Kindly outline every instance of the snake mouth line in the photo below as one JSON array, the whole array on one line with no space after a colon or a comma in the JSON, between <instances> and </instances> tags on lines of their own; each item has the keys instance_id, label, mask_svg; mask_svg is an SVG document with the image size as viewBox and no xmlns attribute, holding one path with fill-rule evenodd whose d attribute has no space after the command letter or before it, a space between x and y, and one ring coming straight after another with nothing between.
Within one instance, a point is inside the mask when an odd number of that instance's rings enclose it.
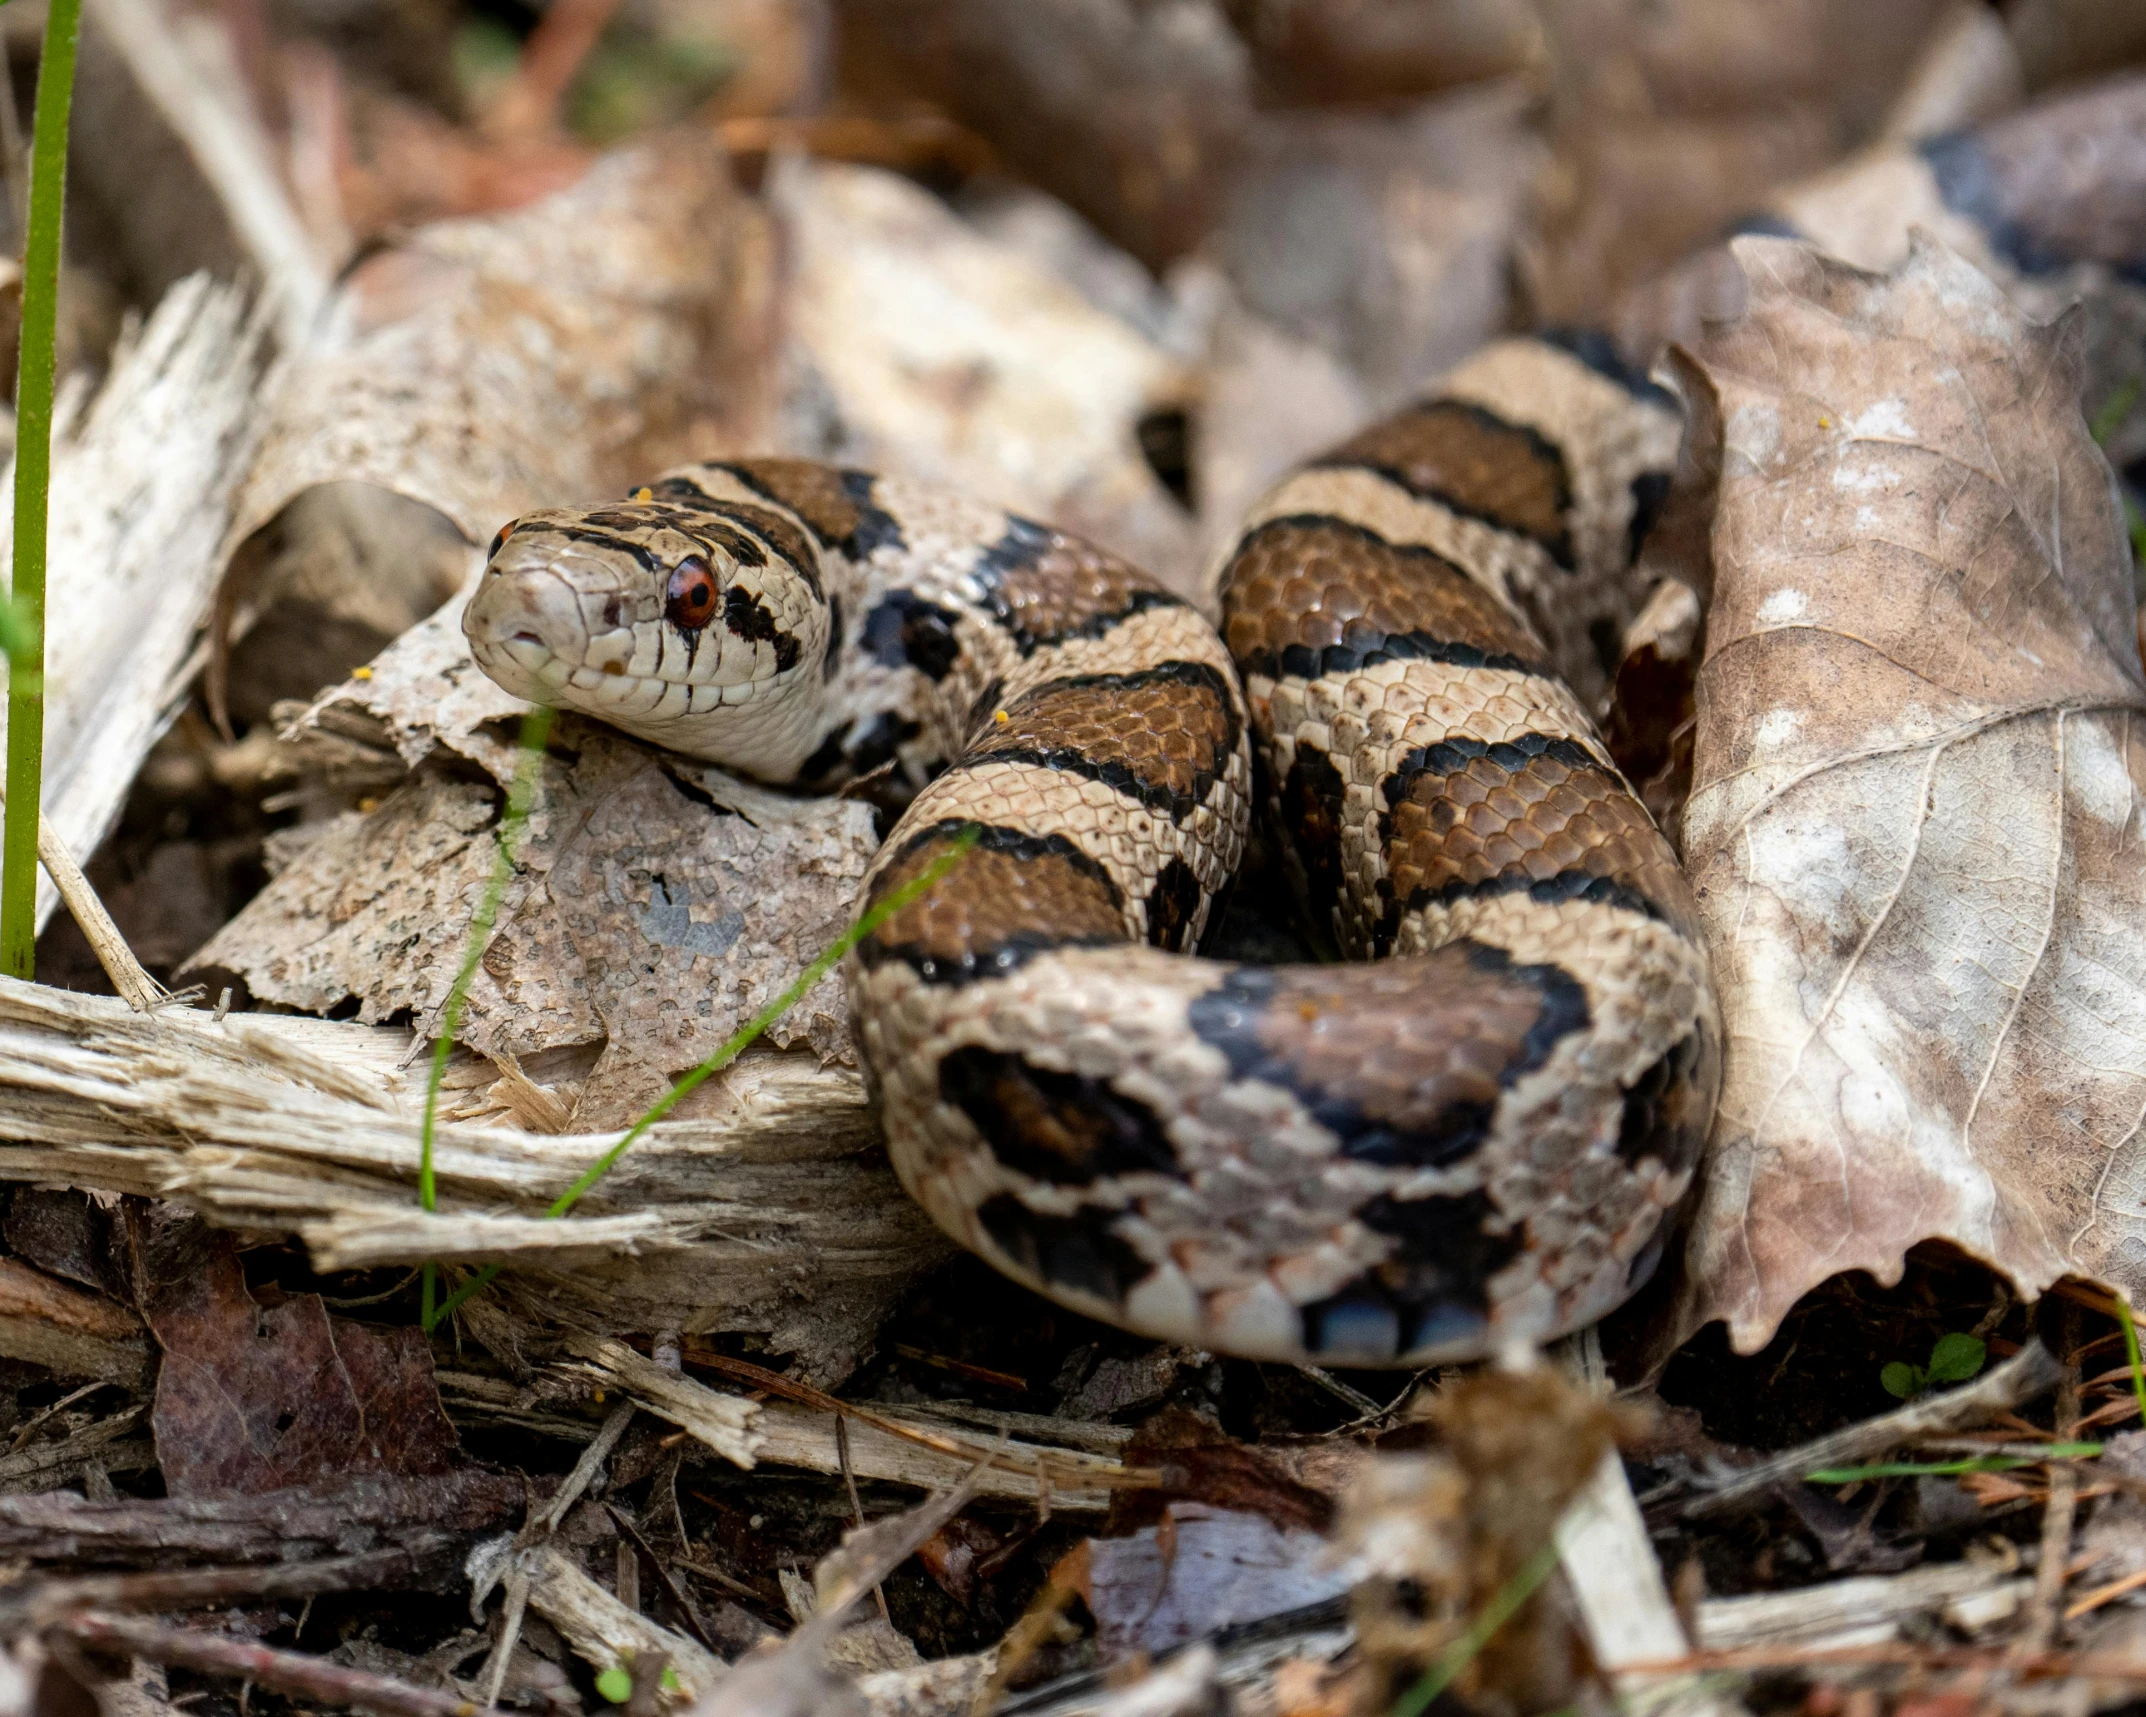
<instances>
[{"instance_id":1,"label":"snake mouth line","mask_svg":"<svg viewBox=\"0 0 2146 1717\"><path fill-rule=\"evenodd\" d=\"M572 658L551 639L523 627L485 640L472 639L473 650L486 672L521 683L511 688L527 698L578 707L606 719L641 720L743 706L765 696L779 680L751 680L725 685L692 682L611 670Z\"/></svg>"}]
</instances>

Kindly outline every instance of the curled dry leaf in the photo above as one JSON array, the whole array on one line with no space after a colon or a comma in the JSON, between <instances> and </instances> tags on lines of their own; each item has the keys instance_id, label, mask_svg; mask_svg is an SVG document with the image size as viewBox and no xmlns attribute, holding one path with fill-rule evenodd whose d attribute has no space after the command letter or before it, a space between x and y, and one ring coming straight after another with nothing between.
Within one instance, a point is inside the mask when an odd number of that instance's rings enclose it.
<instances>
[{"instance_id":1,"label":"curled dry leaf","mask_svg":"<svg viewBox=\"0 0 2146 1717\"><path fill-rule=\"evenodd\" d=\"M2036 1294L2069 1272L2146 1293L2146 718L2127 551L2111 475L2080 417L2077 319L2036 326L1970 264L1925 238L1892 275L1871 275L1785 240L1738 240L1751 309L1679 362L1698 445L1719 447L1722 474L1686 846L1730 1030L1726 1079L1691 1249L1685 1329L1722 1317L1740 1351L1759 1348L1797 1297L1825 1277L1856 1268L1893 1282L1917 1241L1950 1240Z\"/></svg>"},{"instance_id":2,"label":"curled dry leaf","mask_svg":"<svg viewBox=\"0 0 2146 1717\"><path fill-rule=\"evenodd\" d=\"M1809 239L1830 254L1870 270L1893 270L1907 258L1911 229L1925 227L1996 280L2029 316L2050 320L2075 301L2083 305L2087 418L2095 422L2117 402L2104 446L2120 467L2146 454L2146 411L2139 404L2140 350L2146 343L2146 76L2132 74L2050 97L2016 113L1913 145L1893 138L1804 181L1771 189L1757 206L1751 225L1778 235ZM1618 295L1605 321L1628 358L1645 366L1666 342L1695 340L1706 321L1733 319L1745 306L1744 276L1724 243L1698 251L1667 271Z\"/></svg>"}]
</instances>

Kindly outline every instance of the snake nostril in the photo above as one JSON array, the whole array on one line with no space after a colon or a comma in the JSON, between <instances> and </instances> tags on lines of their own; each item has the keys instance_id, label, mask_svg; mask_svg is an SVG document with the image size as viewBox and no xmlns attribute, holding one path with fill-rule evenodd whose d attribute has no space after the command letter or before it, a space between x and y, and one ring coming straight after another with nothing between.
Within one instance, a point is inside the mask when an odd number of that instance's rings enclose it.
<instances>
[{"instance_id":1,"label":"snake nostril","mask_svg":"<svg viewBox=\"0 0 2146 1717\"><path fill-rule=\"evenodd\" d=\"M510 641L521 642L541 647L545 641L539 634L526 630L519 630L510 635Z\"/></svg>"}]
</instances>

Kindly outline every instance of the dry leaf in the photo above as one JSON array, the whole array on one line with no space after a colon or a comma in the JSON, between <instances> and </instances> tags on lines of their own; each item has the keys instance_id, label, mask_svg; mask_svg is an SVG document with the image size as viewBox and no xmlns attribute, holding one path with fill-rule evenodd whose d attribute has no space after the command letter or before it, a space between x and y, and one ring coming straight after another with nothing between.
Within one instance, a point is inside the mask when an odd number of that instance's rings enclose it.
<instances>
[{"instance_id":1,"label":"dry leaf","mask_svg":"<svg viewBox=\"0 0 2146 1717\"><path fill-rule=\"evenodd\" d=\"M1812 172L1874 132L1920 43L1944 12L1944 0L1910 0L1878 8L1852 0L1554 0L1542 9L1548 53L1549 128L1558 163L1540 184L1540 240L1520 257L1525 285L1539 320L1589 322L1620 289L1646 279L1749 213L1773 187Z\"/></svg>"},{"instance_id":2,"label":"dry leaf","mask_svg":"<svg viewBox=\"0 0 2146 1717\"><path fill-rule=\"evenodd\" d=\"M784 990L842 930L875 839L871 807L850 799L790 799L657 752L593 723L562 721L492 938L471 988L460 1040L497 1059L597 1043L603 1048L578 1092L573 1123L588 1130L627 1122ZM257 998L322 1013L353 997L366 1024L412 1012L428 1030L461 961L471 915L494 862L499 793L455 776L443 760L427 760L369 815L346 815L324 826L189 963L189 970L240 975ZM771 1045L806 1044L825 1059L849 1060L847 1013L832 975L768 1029ZM513 749L496 747L500 775L513 769Z\"/></svg>"},{"instance_id":3,"label":"dry leaf","mask_svg":"<svg viewBox=\"0 0 2146 1717\"><path fill-rule=\"evenodd\" d=\"M1873 276L1784 240L1738 240L1751 310L1680 362L1698 445L1719 447L1722 471L1687 849L1729 1028L1726 1077L1690 1259L1686 1328L1723 1317L1738 1350L1761 1347L1793 1301L1825 1277L1858 1268L1891 1283L1914 1243L1948 1239L2037 1294L2068 1272L2146 1293L2146 863L2146 722L2127 550L2110 473L2079 415L2078 319L2036 326L1967 262L1925 238L1893 275Z\"/></svg>"},{"instance_id":4,"label":"dry leaf","mask_svg":"<svg viewBox=\"0 0 2146 1717\"><path fill-rule=\"evenodd\" d=\"M674 133L606 155L569 188L509 214L438 222L354 265L320 314L304 347L287 352L269 381L258 452L232 503L223 600L234 635L251 621L246 598L260 560L302 523L285 517L295 501L324 485L368 484L435 512L452 574L451 536L465 542L464 570L500 522L527 510L621 492L665 467L759 434L771 281L767 223L755 206L734 193L722 150L705 134ZM407 520L367 535L379 556L392 558L413 535Z\"/></svg>"},{"instance_id":5,"label":"dry leaf","mask_svg":"<svg viewBox=\"0 0 2146 1717\"><path fill-rule=\"evenodd\" d=\"M1195 560L1190 520L1142 457L1138 426L1151 414L1183 409L1192 383L1180 362L1018 248L976 233L923 188L875 168L793 161L779 165L770 188L796 267L787 298L793 383L784 433L789 451L953 486L1084 534L1169 582L1189 590Z\"/></svg>"},{"instance_id":6,"label":"dry leaf","mask_svg":"<svg viewBox=\"0 0 2146 1717\"><path fill-rule=\"evenodd\" d=\"M1390 409L1511 325L1511 247L1528 191L1548 161L1532 124L1533 92L1514 80L1459 91L1399 113L1321 111L1265 116L1255 129L1211 246L1250 309L1347 361L1379 410Z\"/></svg>"},{"instance_id":7,"label":"dry leaf","mask_svg":"<svg viewBox=\"0 0 2146 1717\"><path fill-rule=\"evenodd\" d=\"M873 84L896 102L919 95L982 135L1015 173L1066 201L1114 242L1157 268L1195 248L1211 221L1252 113L1250 56L1218 7L1204 0L1025 0L838 0L845 72Z\"/></svg>"},{"instance_id":8,"label":"dry leaf","mask_svg":"<svg viewBox=\"0 0 2146 1717\"><path fill-rule=\"evenodd\" d=\"M120 343L94 396L72 384L60 395L53 445L46 624L43 811L70 850L86 859L117 822L140 764L165 726L210 598L226 508L252 445L267 321L247 308L246 293L196 274L169 292L137 333ZM59 898L49 880L40 876L38 922L45 923ZM12 562L11 549L0 546L0 573Z\"/></svg>"},{"instance_id":9,"label":"dry leaf","mask_svg":"<svg viewBox=\"0 0 2146 1717\"><path fill-rule=\"evenodd\" d=\"M362 1476L388 1479L442 1476L462 1464L455 1434L441 1407L429 1349L414 1326L375 1327L329 1316L318 1294L298 1294L266 1306L251 1295L230 1238L188 1221L163 1230L147 1229L139 1243L143 1313L163 1353L153 1417L159 1465L172 1496L247 1495Z\"/></svg>"},{"instance_id":10,"label":"dry leaf","mask_svg":"<svg viewBox=\"0 0 2146 1717\"><path fill-rule=\"evenodd\" d=\"M2120 467L2146 454L2146 410L2139 409L2140 354L2146 338L2146 79L2133 75L2063 93L1988 123L1910 146L1897 140L1868 149L1800 183L1774 187L1747 208L1751 230L1808 239L1828 253L1869 270L1889 271L1906 260L1911 229L1921 225L1993 277L2029 316L2047 321L2078 300L2085 306L2087 417L2094 422L2116 400L2117 423L2104 444ZM1706 322L1732 319L1744 310L1744 277L1724 243L1695 253L1662 274L1618 295L1605 321L1628 358L1644 366L1667 342L1695 340Z\"/></svg>"},{"instance_id":11,"label":"dry leaf","mask_svg":"<svg viewBox=\"0 0 2146 1717\"><path fill-rule=\"evenodd\" d=\"M1282 1529L1260 1515L1230 1511L1195 1502L1172 1502L1159 1523L1124 1538L1096 1538L1089 1541L1089 1577L1084 1596L1098 1624L1098 1650L1105 1663L1117 1663L1141 1652L1158 1655L1223 1629L1335 1598L1348 1590L1356 1575L1316 1532Z\"/></svg>"}]
</instances>

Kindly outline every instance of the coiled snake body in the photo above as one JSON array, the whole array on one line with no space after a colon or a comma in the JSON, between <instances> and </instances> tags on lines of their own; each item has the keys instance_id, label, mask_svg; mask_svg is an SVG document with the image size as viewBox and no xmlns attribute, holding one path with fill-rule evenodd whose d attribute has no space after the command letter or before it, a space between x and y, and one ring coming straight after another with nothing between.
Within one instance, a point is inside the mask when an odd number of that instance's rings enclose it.
<instances>
[{"instance_id":1,"label":"coiled snake body","mask_svg":"<svg viewBox=\"0 0 2146 1717\"><path fill-rule=\"evenodd\" d=\"M1073 1308L1154 1336L1263 1359L1413 1366L1554 1336L1602 1316L1648 1275L1693 1174L1715 1095L1719 1031L1688 890L1669 849L1615 770L1583 703L1634 604L1629 567L1665 485L1680 425L1665 399L1586 348L1515 339L1487 349L1424 400L1285 479L1248 518L1221 574L1221 630L1135 569L1084 542L945 491L801 461L749 459L674 471L621 505L531 514L503 532L464 621L477 661L508 690L593 714L645 739L777 782L826 787L888 764L921 787L875 859L862 900L882 899L979 824L977 847L859 947L848 976L856 1036L900 1178L943 1228L1003 1271ZM1259 778L1311 912L1358 963L1260 968L1191 957L1244 853Z\"/></svg>"}]
</instances>

